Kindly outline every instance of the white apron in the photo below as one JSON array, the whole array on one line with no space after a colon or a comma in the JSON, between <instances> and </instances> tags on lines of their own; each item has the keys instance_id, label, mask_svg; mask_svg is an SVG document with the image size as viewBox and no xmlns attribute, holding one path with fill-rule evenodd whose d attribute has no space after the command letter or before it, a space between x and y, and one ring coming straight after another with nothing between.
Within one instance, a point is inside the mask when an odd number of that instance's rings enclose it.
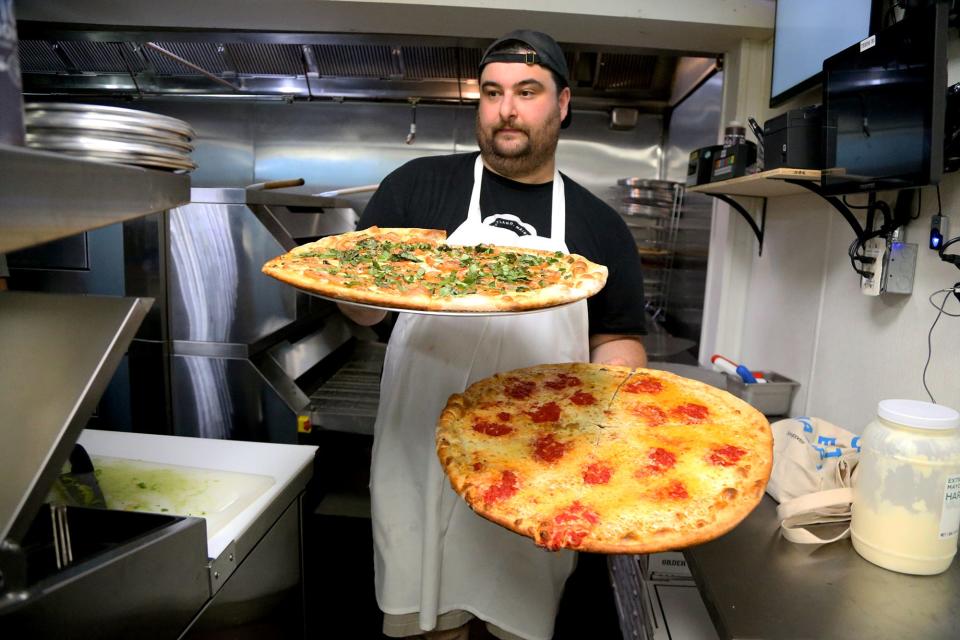
<instances>
[{"instance_id":1,"label":"white apron","mask_svg":"<svg viewBox=\"0 0 960 640\"><path fill-rule=\"evenodd\" d=\"M426 631L435 628L437 614L462 609L509 632L531 640L550 639L563 586L576 561L571 551L549 552L536 547L532 541L492 523L474 513L452 489L435 453L435 424L450 394L462 392L473 382L507 370L546 363L589 362L587 302L583 301L554 310L510 317L454 318L403 313L398 317L386 354L372 460L371 485L376 595L381 610L392 615L419 612L420 627ZM474 182L467 219L447 240L457 245L499 244L566 252L564 187L559 172L554 172L551 226L552 237L523 236L481 223L480 194L483 165L479 155L475 163Z\"/></svg>"}]
</instances>

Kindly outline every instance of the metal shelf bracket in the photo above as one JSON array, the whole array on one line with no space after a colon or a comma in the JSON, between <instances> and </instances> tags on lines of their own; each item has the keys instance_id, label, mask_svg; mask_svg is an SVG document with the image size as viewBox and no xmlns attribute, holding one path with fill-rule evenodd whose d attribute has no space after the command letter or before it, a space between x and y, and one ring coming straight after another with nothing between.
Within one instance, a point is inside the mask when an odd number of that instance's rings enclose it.
<instances>
[{"instance_id":1,"label":"metal shelf bracket","mask_svg":"<svg viewBox=\"0 0 960 640\"><path fill-rule=\"evenodd\" d=\"M799 186L819 196L836 209L850 225L859 240L863 240L866 232L859 222L847 206L837 197L824 194L819 184L815 182L786 179L785 182Z\"/></svg>"},{"instance_id":2,"label":"metal shelf bracket","mask_svg":"<svg viewBox=\"0 0 960 640\"><path fill-rule=\"evenodd\" d=\"M755 220L741 204L728 195L716 193L705 192L705 194L716 198L725 203L739 213L744 218L751 228L756 236L759 244L758 252L758 256L762 256L767 205L767 198L762 196L762 208L759 227Z\"/></svg>"}]
</instances>

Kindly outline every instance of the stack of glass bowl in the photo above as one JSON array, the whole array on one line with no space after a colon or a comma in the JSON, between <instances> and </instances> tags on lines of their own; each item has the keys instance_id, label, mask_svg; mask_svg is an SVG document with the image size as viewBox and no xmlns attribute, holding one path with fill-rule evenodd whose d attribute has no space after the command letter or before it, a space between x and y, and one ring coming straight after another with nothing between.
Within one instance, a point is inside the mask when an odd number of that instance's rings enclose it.
<instances>
[{"instance_id":1,"label":"stack of glass bowl","mask_svg":"<svg viewBox=\"0 0 960 640\"><path fill-rule=\"evenodd\" d=\"M193 147L190 143L196 134L186 122L167 116L119 107L70 103L27 103L24 107L27 145L39 149L67 154L91 160L131 165L183 173L193 171L197 166L190 157Z\"/></svg>"}]
</instances>

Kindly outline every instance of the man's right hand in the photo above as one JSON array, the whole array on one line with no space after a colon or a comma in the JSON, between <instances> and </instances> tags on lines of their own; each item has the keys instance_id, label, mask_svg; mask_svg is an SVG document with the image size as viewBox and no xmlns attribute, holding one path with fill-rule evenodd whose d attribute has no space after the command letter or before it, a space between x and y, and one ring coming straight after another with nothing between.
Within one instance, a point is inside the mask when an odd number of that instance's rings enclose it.
<instances>
[{"instance_id":1,"label":"man's right hand","mask_svg":"<svg viewBox=\"0 0 960 640\"><path fill-rule=\"evenodd\" d=\"M339 303L338 301L337 305L341 312L358 325L365 326L369 326L377 324L385 318L387 313L386 311L348 303Z\"/></svg>"}]
</instances>

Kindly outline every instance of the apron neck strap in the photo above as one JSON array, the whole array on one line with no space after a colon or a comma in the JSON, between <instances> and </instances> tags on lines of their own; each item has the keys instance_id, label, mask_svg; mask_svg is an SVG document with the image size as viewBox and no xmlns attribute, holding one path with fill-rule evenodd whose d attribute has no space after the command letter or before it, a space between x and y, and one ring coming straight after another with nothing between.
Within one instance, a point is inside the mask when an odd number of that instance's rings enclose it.
<instances>
[{"instance_id":1,"label":"apron neck strap","mask_svg":"<svg viewBox=\"0 0 960 640\"><path fill-rule=\"evenodd\" d=\"M558 171L555 167L553 182L551 216L551 238L565 245L565 195L563 181ZM482 220L480 205L480 194L484 167L481 156L478 155L475 162L474 173L474 181L467 216L467 221L473 223L480 224Z\"/></svg>"}]
</instances>

